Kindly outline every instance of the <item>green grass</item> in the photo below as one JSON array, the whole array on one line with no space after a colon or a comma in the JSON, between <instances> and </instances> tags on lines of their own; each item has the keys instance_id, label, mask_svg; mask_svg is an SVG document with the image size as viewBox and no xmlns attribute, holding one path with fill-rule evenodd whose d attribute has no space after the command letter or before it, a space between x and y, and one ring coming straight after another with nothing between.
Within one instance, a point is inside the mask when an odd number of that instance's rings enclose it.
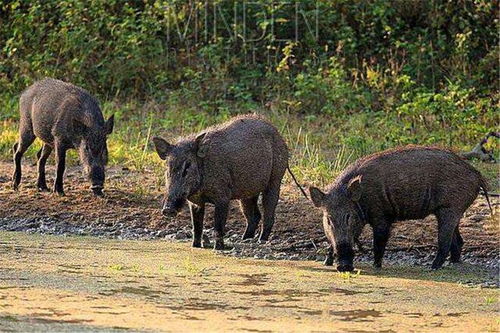
<instances>
[{"instance_id":1,"label":"green grass","mask_svg":"<svg viewBox=\"0 0 500 333\"><path fill-rule=\"evenodd\" d=\"M491 296L483 298L485 299L485 304L490 305L490 304L494 304L498 302L498 298L496 297Z\"/></svg>"},{"instance_id":2,"label":"green grass","mask_svg":"<svg viewBox=\"0 0 500 333\"><path fill-rule=\"evenodd\" d=\"M110 270L117 271L124 271L122 270L126 269L123 265L117 264L113 265L110 265L109 268Z\"/></svg>"},{"instance_id":3,"label":"green grass","mask_svg":"<svg viewBox=\"0 0 500 333\"><path fill-rule=\"evenodd\" d=\"M196 106L188 105L175 99L166 104L132 101L126 102L106 101L101 105L106 116L115 114L116 120L115 130L108 140L110 165L118 165L134 170L155 172L160 186L163 176L163 164L152 148L151 137L160 135L171 141L175 141L176 137L199 131L208 126L227 120L233 115L239 113L257 112L265 115L275 124L287 141L292 155L291 168L300 181L323 186L328 183L350 163L363 155L399 145L411 143L427 144L431 143L452 148L459 151L468 150L478 142L465 142L458 131L442 128L428 129L422 128L411 133L407 133L396 115L360 112L347 116L321 115L303 115L292 113L288 109L258 107L254 105L235 105L227 108L225 112L212 112ZM4 100L2 109L10 111L2 116L0 142L0 158L7 160L12 158L11 150L17 136L17 106L12 97ZM498 165L479 162L472 163L488 178L494 191L498 191ZM33 158L41 145L37 140L27 153L27 158ZM77 164L77 156L74 151L69 154L69 164ZM500 146L497 141L491 140L496 152ZM142 190L138 190L137 196L143 195Z\"/></svg>"}]
</instances>

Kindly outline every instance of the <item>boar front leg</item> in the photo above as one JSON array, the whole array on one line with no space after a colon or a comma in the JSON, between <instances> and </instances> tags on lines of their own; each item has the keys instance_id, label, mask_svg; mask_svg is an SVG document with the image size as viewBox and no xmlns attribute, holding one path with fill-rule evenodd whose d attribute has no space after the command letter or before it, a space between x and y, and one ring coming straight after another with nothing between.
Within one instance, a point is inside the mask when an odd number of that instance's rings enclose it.
<instances>
[{"instance_id":1,"label":"boar front leg","mask_svg":"<svg viewBox=\"0 0 500 333\"><path fill-rule=\"evenodd\" d=\"M14 144L13 149L14 154L13 158L15 166L15 170L12 179L13 183L12 184L14 190L18 190L18 187L21 181L22 174L22 170L21 161L23 155L29 147L34 141L35 137L31 128L25 129L26 125L21 124L19 140L18 142Z\"/></svg>"},{"instance_id":2,"label":"boar front leg","mask_svg":"<svg viewBox=\"0 0 500 333\"><path fill-rule=\"evenodd\" d=\"M38 174L37 187L39 191L49 191L49 188L47 187L46 180L46 175L45 170L46 162L50 155L52 151L52 147L46 144L45 143L37 155L38 157L37 168L38 166Z\"/></svg>"},{"instance_id":3,"label":"boar front leg","mask_svg":"<svg viewBox=\"0 0 500 333\"><path fill-rule=\"evenodd\" d=\"M199 248L201 247L201 243L203 231L203 223L205 208L205 204L198 205L193 203L189 202L189 206L191 215L191 219L193 228L193 241L192 246Z\"/></svg>"},{"instance_id":4,"label":"boar front leg","mask_svg":"<svg viewBox=\"0 0 500 333\"><path fill-rule=\"evenodd\" d=\"M334 251L333 246L330 245L328 248L328 250L326 258L323 264L326 266L332 266L334 262Z\"/></svg>"},{"instance_id":5,"label":"boar front leg","mask_svg":"<svg viewBox=\"0 0 500 333\"><path fill-rule=\"evenodd\" d=\"M56 177L53 190L54 192L60 195L64 195L63 184L63 180L65 169L65 162L67 147L62 143L56 142L55 146L56 160Z\"/></svg>"},{"instance_id":6,"label":"boar front leg","mask_svg":"<svg viewBox=\"0 0 500 333\"><path fill-rule=\"evenodd\" d=\"M385 251L388 240L390 236L390 223L384 220L379 220L373 223L373 242L374 262L374 266L379 269L382 265L382 261Z\"/></svg>"},{"instance_id":7,"label":"boar front leg","mask_svg":"<svg viewBox=\"0 0 500 333\"><path fill-rule=\"evenodd\" d=\"M228 212L229 202L223 202L221 203L217 203L215 206L214 222L215 236L216 237L214 249L217 250L224 250L224 239L223 241L225 225L227 217Z\"/></svg>"}]
</instances>

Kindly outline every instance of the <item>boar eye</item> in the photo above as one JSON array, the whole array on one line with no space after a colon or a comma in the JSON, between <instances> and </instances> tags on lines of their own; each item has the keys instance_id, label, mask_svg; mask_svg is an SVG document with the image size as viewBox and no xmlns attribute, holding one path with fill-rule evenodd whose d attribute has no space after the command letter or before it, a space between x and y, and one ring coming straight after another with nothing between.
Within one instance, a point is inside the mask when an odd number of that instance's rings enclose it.
<instances>
[{"instance_id":1,"label":"boar eye","mask_svg":"<svg viewBox=\"0 0 500 333\"><path fill-rule=\"evenodd\" d=\"M187 171L191 165L191 164L189 161L185 163L184 169L182 175L182 177L185 177L187 175Z\"/></svg>"}]
</instances>

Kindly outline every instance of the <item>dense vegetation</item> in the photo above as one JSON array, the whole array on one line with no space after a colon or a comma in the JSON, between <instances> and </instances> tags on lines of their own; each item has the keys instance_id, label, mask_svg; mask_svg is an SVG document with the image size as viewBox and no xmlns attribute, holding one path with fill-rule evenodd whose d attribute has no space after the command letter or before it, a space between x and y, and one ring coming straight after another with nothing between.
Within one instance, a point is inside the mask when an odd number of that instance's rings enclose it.
<instances>
[{"instance_id":1,"label":"dense vegetation","mask_svg":"<svg viewBox=\"0 0 500 333\"><path fill-rule=\"evenodd\" d=\"M498 126L498 27L498 0L306 0L295 2L243 1L146 1L96 0L91 5L81 0L60 1L56 0L8 1L0 3L0 118L3 122L0 150L6 155L15 138L15 120L17 116L17 96L27 85L44 76L60 78L82 86L100 98L106 113L117 112L119 129L112 144L113 162L141 166L148 152L145 148L151 134L169 130L170 135L196 130L236 113L255 111L267 114L280 128L294 150L296 169L303 177L323 180L354 158L366 153L396 145L409 143L438 144L462 149L473 144L487 132Z\"/></svg>"}]
</instances>

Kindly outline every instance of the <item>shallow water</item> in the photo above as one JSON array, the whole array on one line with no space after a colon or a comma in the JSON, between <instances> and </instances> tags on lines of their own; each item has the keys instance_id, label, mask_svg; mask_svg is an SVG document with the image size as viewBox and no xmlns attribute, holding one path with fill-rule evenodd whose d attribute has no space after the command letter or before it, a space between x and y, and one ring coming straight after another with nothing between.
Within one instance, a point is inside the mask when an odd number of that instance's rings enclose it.
<instances>
[{"instance_id":1,"label":"shallow water","mask_svg":"<svg viewBox=\"0 0 500 333\"><path fill-rule=\"evenodd\" d=\"M457 275L464 275L464 267L453 268L432 272L420 267L388 267L376 272L368 266L361 266L361 274L348 276L314 262L250 260L233 258L218 254L208 249L191 249L189 245L164 241L122 241L85 237L42 236L0 231L0 327L7 332L42 331L154 331L241 331L256 332L279 331L342 331L355 332L378 331L394 332L413 330L421 332L438 330L454 332L497 331L498 289L471 288L454 282ZM472 277L480 273L468 272Z\"/></svg>"}]
</instances>

